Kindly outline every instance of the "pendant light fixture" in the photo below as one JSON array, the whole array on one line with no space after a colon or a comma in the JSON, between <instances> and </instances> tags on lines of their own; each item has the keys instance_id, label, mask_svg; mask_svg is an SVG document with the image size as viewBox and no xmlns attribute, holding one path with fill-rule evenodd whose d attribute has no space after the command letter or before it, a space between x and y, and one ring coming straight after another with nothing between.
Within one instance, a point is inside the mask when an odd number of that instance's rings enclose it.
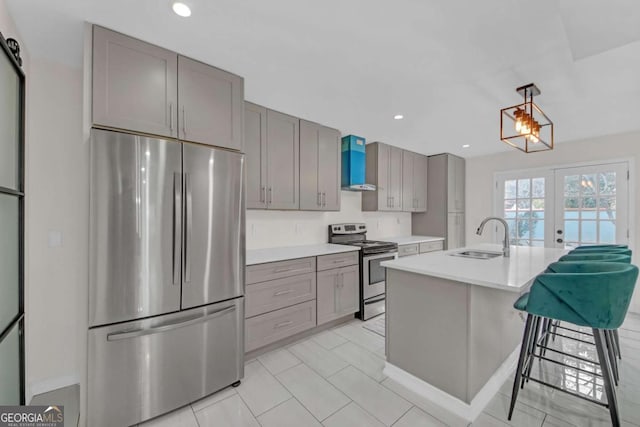
<instances>
[{"instance_id":1,"label":"pendant light fixture","mask_svg":"<svg viewBox=\"0 0 640 427\"><path fill-rule=\"evenodd\" d=\"M554 140L553 123L546 115L533 101L533 97L538 95L542 92L532 83L516 88L516 91L523 96L523 103L509 107L501 109L500 128L500 136L501 140L513 147L527 153L552 150L554 146Z\"/></svg>"}]
</instances>

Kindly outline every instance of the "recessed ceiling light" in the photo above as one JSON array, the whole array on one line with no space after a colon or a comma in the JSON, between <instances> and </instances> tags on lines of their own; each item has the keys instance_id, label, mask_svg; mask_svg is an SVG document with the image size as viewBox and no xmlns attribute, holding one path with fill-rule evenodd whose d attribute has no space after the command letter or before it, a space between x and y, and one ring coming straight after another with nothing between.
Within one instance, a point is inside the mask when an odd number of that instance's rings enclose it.
<instances>
[{"instance_id":1,"label":"recessed ceiling light","mask_svg":"<svg viewBox=\"0 0 640 427\"><path fill-rule=\"evenodd\" d=\"M470 146L470 144L466 144L462 145L462 148L469 148Z\"/></svg>"},{"instance_id":2,"label":"recessed ceiling light","mask_svg":"<svg viewBox=\"0 0 640 427\"><path fill-rule=\"evenodd\" d=\"M396 116L395 114L393 118L396 120L400 120L404 118L405 117L401 114L397 114Z\"/></svg>"},{"instance_id":3,"label":"recessed ceiling light","mask_svg":"<svg viewBox=\"0 0 640 427\"><path fill-rule=\"evenodd\" d=\"M174 2L172 6L173 11L178 15L182 17L189 17L191 14L191 10L189 6L184 3L180 2Z\"/></svg>"}]
</instances>

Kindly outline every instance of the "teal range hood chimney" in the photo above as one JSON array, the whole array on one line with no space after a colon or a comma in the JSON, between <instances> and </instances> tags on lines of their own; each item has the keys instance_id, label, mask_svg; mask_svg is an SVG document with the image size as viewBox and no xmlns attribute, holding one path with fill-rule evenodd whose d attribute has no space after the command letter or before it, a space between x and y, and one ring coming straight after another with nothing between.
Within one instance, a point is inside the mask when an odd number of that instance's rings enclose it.
<instances>
[{"instance_id":1,"label":"teal range hood chimney","mask_svg":"<svg viewBox=\"0 0 640 427\"><path fill-rule=\"evenodd\" d=\"M353 191L375 191L377 186L365 183L366 150L365 149L365 138L360 137L353 135L347 135L342 138L342 160L341 183L342 190Z\"/></svg>"}]
</instances>

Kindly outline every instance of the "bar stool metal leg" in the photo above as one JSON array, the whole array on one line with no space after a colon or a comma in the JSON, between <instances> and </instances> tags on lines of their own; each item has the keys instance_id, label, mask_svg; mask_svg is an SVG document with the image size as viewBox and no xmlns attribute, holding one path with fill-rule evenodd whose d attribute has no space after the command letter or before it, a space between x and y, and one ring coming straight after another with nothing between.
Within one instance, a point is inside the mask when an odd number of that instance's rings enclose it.
<instances>
[{"instance_id":1,"label":"bar stool metal leg","mask_svg":"<svg viewBox=\"0 0 640 427\"><path fill-rule=\"evenodd\" d=\"M510 408L508 416L508 420L511 420L512 415L519 390L525 360L528 356L531 332L534 316L530 314L527 317L522 341L521 348L515 375L512 393Z\"/></svg>"},{"instance_id":2,"label":"bar stool metal leg","mask_svg":"<svg viewBox=\"0 0 640 427\"><path fill-rule=\"evenodd\" d=\"M617 353L618 358L621 360L621 351L619 338L619 334L617 329L616 328L613 332L614 343Z\"/></svg>"},{"instance_id":3,"label":"bar stool metal leg","mask_svg":"<svg viewBox=\"0 0 640 427\"><path fill-rule=\"evenodd\" d=\"M618 386L619 380L619 375L616 356L615 354L613 341L611 332L612 331L608 330L603 331L604 336L610 363L613 374L614 381L616 386Z\"/></svg>"},{"instance_id":4,"label":"bar stool metal leg","mask_svg":"<svg viewBox=\"0 0 640 427\"><path fill-rule=\"evenodd\" d=\"M527 371L525 377L528 383L534 361L534 357L536 349L538 344L538 340L542 318L537 315L535 321L535 326L533 335L533 339L531 341L532 345L527 367ZM524 380L522 386L524 388Z\"/></svg>"},{"instance_id":5,"label":"bar stool metal leg","mask_svg":"<svg viewBox=\"0 0 640 427\"><path fill-rule=\"evenodd\" d=\"M613 427L619 427L620 425L618 408L617 403L611 370L607 355L604 348L604 334L602 330L597 329L593 329L593 334L604 381L605 390L607 397L607 402L612 422Z\"/></svg>"}]
</instances>

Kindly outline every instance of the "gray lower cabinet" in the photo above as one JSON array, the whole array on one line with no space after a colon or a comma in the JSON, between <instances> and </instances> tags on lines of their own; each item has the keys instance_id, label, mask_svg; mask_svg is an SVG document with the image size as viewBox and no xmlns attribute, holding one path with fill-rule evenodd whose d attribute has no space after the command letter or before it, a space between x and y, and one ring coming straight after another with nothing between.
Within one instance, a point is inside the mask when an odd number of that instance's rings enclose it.
<instances>
[{"instance_id":1,"label":"gray lower cabinet","mask_svg":"<svg viewBox=\"0 0 640 427\"><path fill-rule=\"evenodd\" d=\"M245 316L250 317L296 304L307 301L312 300L316 298L316 273L309 273L302 275L296 276L248 285L246 287L246 293Z\"/></svg>"},{"instance_id":2,"label":"gray lower cabinet","mask_svg":"<svg viewBox=\"0 0 640 427\"><path fill-rule=\"evenodd\" d=\"M242 151L243 113L244 87L243 78L212 66L178 55L178 89L179 99L178 110L179 138L188 141L197 142Z\"/></svg>"},{"instance_id":3,"label":"gray lower cabinet","mask_svg":"<svg viewBox=\"0 0 640 427\"><path fill-rule=\"evenodd\" d=\"M410 212L425 212L427 208L427 179L428 157L423 155L405 150L403 152L402 171L403 175L402 184L402 195L403 211Z\"/></svg>"},{"instance_id":4,"label":"gray lower cabinet","mask_svg":"<svg viewBox=\"0 0 640 427\"><path fill-rule=\"evenodd\" d=\"M359 265L353 265L336 269L327 270L318 272L317 277L317 322L319 325L345 316L357 312L359 308Z\"/></svg>"},{"instance_id":5,"label":"gray lower cabinet","mask_svg":"<svg viewBox=\"0 0 640 427\"><path fill-rule=\"evenodd\" d=\"M451 155L447 155L447 192L448 212L465 212L465 159Z\"/></svg>"},{"instance_id":6,"label":"gray lower cabinet","mask_svg":"<svg viewBox=\"0 0 640 427\"><path fill-rule=\"evenodd\" d=\"M93 124L169 137L177 137L177 57L176 53L98 26L93 26Z\"/></svg>"},{"instance_id":7,"label":"gray lower cabinet","mask_svg":"<svg viewBox=\"0 0 640 427\"><path fill-rule=\"evenodd\" d=\"M245 351L248 352L254 350L290 336L307 330L316 326L316 301L309 301L303 303L246 319L245 326L246 330L245 337Z\"/></svg>"},{"instance_id":8,"label":"gray lower cabinet","mask_svg":"<svg viewBox=\"0 0 640 427\"><path fill-rule=\"evenodd\" d=\"M363 192L362 197L362 211L403 211L402 192L402 183L403 173L402 169L403 151L402 149L379 142L375 142L366 145L366 182L371 183L376 185L376 191L371 191Z\"/></svg>"},{"instance_id":9,"label":"gray lower cabinet","mask_svg":"<svg viewBox=\"0 0 640 427\"><path fill-rule=\"evenodd\" d=\"M300 120L300 170L300 210L339 211L341 198L340 187L341 161L341 135L339 131L322 125L304 120Z\"/></svg>"},{"instance_id":10,"label":"gray lower cabinet","mask_svg":"<svg viewBox=\"0 0 640 427\"><path fill-rule=\"evenodd\" d=\"M291 210L299 209L299 185L300 181L299 170L299 119L285 114L271 110L245 101L245 146L247 162L247 207L251 209L268 209Z\"/></svg>"},{"instance_id":11,"label":"gray lower cabinet","mask_svg":"<svg viewBox=\"0 0 640 427\"><path fill-rule=\"evenodd\" d=\"M419 253L426 253L436 251L440 251L444 249L444 241L442 240L437 240L439 241L426 242L420 243L419 248Z\"/></svg>"},{"instance_id":12,"label":"gray lower cabinet","mask_svg":"<svg viewBox=\"0 0 640 427\"><path fill-rule=\"evenodd\" d=\"M420 244L416 243L415 244L399 245L398 248L398 257L402 257L415 255L419 254L419 245Z\"/></svg>"}]
</instances>

